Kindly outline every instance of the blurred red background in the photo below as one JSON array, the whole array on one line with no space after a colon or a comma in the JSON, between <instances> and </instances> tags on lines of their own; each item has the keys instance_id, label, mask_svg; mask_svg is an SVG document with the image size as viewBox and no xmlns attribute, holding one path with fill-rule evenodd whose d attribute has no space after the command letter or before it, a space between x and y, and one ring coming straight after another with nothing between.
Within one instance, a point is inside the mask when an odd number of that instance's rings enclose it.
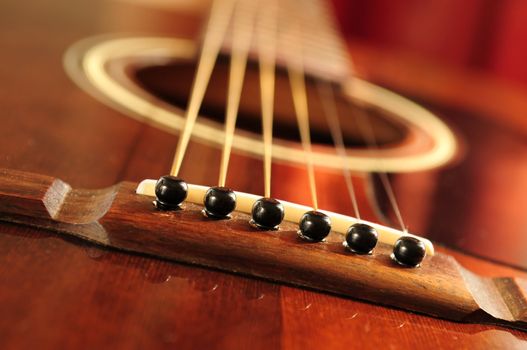
<instances>
[{"instance_id":1,"label":"blurred red background","mask_svg":"<svg viewBox=\"0 0 527 350\"><path fill-rule=\"evenodd\" d=\"M423 56L439 63L487 71L500 77L527 85L527 1L523 0L350 0L333 0L342 29L350 40L373 43L390 50L403 51Z\"/></svg>"}]
</instances>

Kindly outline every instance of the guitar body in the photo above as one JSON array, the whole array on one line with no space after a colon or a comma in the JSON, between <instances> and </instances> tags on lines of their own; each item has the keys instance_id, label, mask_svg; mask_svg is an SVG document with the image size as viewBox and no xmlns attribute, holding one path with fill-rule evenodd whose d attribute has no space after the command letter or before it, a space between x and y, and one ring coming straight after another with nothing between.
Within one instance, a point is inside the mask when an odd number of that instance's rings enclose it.
<instances>
[{"instance_id":1,"label":"guitar body","mask_svg":"<svg viewBox=\"0 0 527 350\"><path fill-rule=\"evenodd\" d=\"M0 343L3 349L46 348L227 348L405 348L416 346L427 348L524 348L527 338L523 332L490 325L457 323L323 293L135 254L124 253L53 233L15 224L0 223ZM7 0L0 13L1 80L0 95L0 167L33 172L61 178L76 188L104 188L123 180L136 181L163 176L170 167L177 137L156 125L139 121L101 102L82 89L65 73L63 55L73 43L90 36L113 33L134 33L192 40L198 36L206 6L192 4L177 11L162 5L149 7L135 2L99 0L88 1L20 2ZM519 163L527 149L523 141L527 128L519 116L523 106L515 91L501 87L499 99L517 104L507 112L499 107L484 105L494 86L491 81L465 74L454 75L431 66L428 71L445 79L432 87L424 81L414 61L393 67L381 58L373 48L357 46L354 55L359 72L381 84L412 96L438 113L457 135L458 150L455 158L441 168L392 174L394 188L411 229L448 246L436 249L454 256L465 267L484 276L527 276L522 270L489 261L501 261L510 266L526 267L519 230L525 201L521 187L510 188L503 173L521 177L523 168ZM217 181L221 149L213 143L192 140L180 175L190 183L212 186ZM309 205L308 181L304 165L280 160L273 164L273 192L276 197ZM250 153L233 152L227 185L240 191L259 194L263 193L262 161ZM335 169L317 168L321 208L353 215L342 174ZM359 171L355 175L360 203L367 219L389 223L393 215L374 179ZM416 78L400 79L405 70ZM485 82L488 90L479 87Z\"/></svg>"}]
</instances>

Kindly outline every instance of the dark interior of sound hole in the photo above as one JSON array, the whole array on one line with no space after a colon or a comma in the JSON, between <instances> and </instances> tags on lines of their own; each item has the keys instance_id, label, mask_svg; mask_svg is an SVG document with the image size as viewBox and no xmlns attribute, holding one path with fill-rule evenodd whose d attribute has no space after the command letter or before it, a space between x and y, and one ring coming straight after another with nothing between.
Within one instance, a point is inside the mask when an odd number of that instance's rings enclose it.
<instances>
[{"instance_id":1,"label":"dark interior of sound hole","mask_svg":"<svg viewBox=\"0 0 527 350\"><path fill-rule=\"evenodd\" d=\"M147 66L134 69L135 80L150 93L161 99L182 109L186 109L196 68L195 62L187 61L175 61L168 64ZM405 131L404 127L387 116L382 110L371 107L359 113L359 106L355 105L346 97L337 93L336 97L338 113L343 132L345 145L357 148L366 146L357 123L357 115L367 115L371 121L378 145L383 146L400 142L405 136ZM299 134L297 124L287 72L281 68L277 68L275 102L275 112L273 129L274 137L291 141L299 142ZM258 64L254 62L249 62L246 73L236 127L245 130L257 133L261 133L260 93ZM229 58L222 56L218 61L213 72L200 112L202 117L223 123L225 116L225 108L229 71ZM318 144L334 145L331 136L319 97L318 90L314 80L307 77L307 88L312 142Z\"/></svg>"}]
</instances>

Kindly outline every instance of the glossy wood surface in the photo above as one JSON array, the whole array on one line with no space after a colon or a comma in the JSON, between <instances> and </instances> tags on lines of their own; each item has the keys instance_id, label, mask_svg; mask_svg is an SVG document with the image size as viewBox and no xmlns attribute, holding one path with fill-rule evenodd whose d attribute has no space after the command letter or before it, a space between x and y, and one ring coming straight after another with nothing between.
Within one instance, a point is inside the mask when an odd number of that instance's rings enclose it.
<instances>
[{"instance_id":1,"label":"glossy wood surface","mask_svg":"<svg viewBox=\"0 0 527 350\"><path fill-rule=\"evenodd\" d=\"M525 348L526 333L493 326L451 322L335 296L155 259L98 248L80 241L17 225L1 224L0 229L0 341L3 349L46 348L249 348L406 348L419 346L430 348ZM23 2L8 0L3 3L0 13L1 76L0 109L0 166L60 177L74 186L93 188L109 186L123 180L139 181L144 178L154 178L166 172L177 140L172 136L132 120L100 104L75 86L64 74L61 64L63 51L74 41L90 35L118 31L160 32L183 36L196 35L200 16L179 16L124 3L107 1L83 1ZM189 152L200 155L184 163L183 176L196 183L213 184L217 176L219 151L193 142ZM274 165L276 196L303 203L308 200L307 191L297 190L305 181L303 168ZM229 177L229 186L259 194L263 188L260 176L246 176L262 165L256 160L234 154L232 165L246 175ZM478 273L493 276L507 275L526 276L522 272L450 251L465 266ZM348 199L328 191L321 193L321 206L330 210L349 211ZM321 171L321 186L343 187L344 183L339 174ZM374 58L366 53L359 66L367 66ZM425 188L429 180L418 182Z\"/></svg>"},{"instance_id":2,"label":"glossy wood surface","mask_svg":"<svg viewBox=\"0 0 527 350\"><path fill-rule=\"evenodd\" d=\"M334 232L317 244L304 241L297 236L297 222L282 222L278 230L269 232L259 230L249 225L250 215L235 211L229 220L206 219L202 212L203 206L187 202L178 211L160 211L153 207L151 197L136 194L137 183L122 182L106 189L89 190L72 188L61 180L41 175L0 168L0 220L35 227L78 238L103 246L169 260L212 268L243 275L262 278L279 283L295 285L452 320L475 323L494 323L523 330L527 330L527 280L509 277L485 278L465 270L449 255L438 253L425 259L419 268L403 268L389 258L393 247L380 241L371 255L352 254L342 247L343 236Z\"/></svg>"},{"instance_id":3,"label":"glossy wood surface","mask_svg":"<svg viewBox=\"0 0 527 350\"><path fill-rule=\"evenodd\" d=\"M399 91L434 110L455 130L461 147L457 159L440 171L397 175L395 180L403 209L412 227L426 233L432 239L477 255L523 268L527 268L527 258L523 248L527 243L524 231L524 208L527 203L523 195L527 190L524 173L527 169L523 160L526 154L527 121L524 117L527 110L526 89L485 75L477 71L466 72L456 69L449 69L406 53L397 51L382 51L355 42L357 62L369 62L363 66L362 74L372 80ZM430 204L416 211L415 196ZM425 79L411 79L419 76Z\"/></svg>"}]
</instances>

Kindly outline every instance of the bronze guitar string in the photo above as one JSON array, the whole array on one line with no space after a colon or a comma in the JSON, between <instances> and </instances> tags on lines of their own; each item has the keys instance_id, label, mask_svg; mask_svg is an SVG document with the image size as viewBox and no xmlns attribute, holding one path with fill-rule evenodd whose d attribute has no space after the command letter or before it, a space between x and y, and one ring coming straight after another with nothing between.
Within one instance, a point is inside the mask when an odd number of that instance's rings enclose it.
<instances>
[{"instance_id":1,"label":"bronze guitar string","mask_svg":"<svg viewBox=\"0 0 527 350\"><path fill-rule=\"evenodd\" d=\"M171 175L177 176L180 170L181 166L192 132L209 81L229 24L235 2L235 0L214 0L212 6L208 23L205 29L205 35L191 92L189 104L187 109L184 127L179 139L175 154L171 171Z\"/></svg>"},{"instance_id":2,"label":"bronze guitar string","mask_svg":"<svg viewBox=\"0 0 527 350\"><path fill-rule=\"evenodd\" d=\"M322 241L331 231L330 217L319 211L309 122L309 111L304 64L304 39L302 29L306 24L302 16L298 16L278 30L279 15L277 2L274 0L260 9L256 29L260 83L263 143L264 147L264 196L271 198L272 131L274 108L276 56L277 43L289 45L288 54L284 56L290 84L292 99L302 146L305 156L313 211L307 212L301 217L299 233L300 237L312 241ZM212 7L195 76L183 131L178 144L171 173L174 176L178 174L209 81L222 43L230 25L229 20L233 17L232 32L232 50L227 99L223 148L218 182L219 187L207 192L204 198L205 207L204 212L208 217L227 218L236 207L236 195L232 190L225 188L226 178L241 95L252 35L255 7L251 7L246 0L216 0ZM337 153L345 160L347 155L337 111L333 88L330 84L318 79L319 94ZM386 172L380 172L381 181L404 233L408 232ZM371 124L367 120L360 123L360 131L371 153L378 147ZM345 166L343 173L356 217L361 222L360 214L349 167ZM161 186L178 185L179 197L176 206L186 197L186 184L181 180L162 179ZM230 199L229 209L219 214L209 210L218 200L219 196ZM372 229L375 241L372 248L376 245L377 234L371 226L361 225ZM162 209L168 207L158 198L157 205ZM278 227L273 225L268 227L256 224L259 228L272 229ZM424 258L425 247L421 244L420 248Z\"/></svg>"},{"instance_id":3,"label":"bronze guitar string","mask_svg":"<svg viewBox=\"0 0 527 350\"><path fill-rule=\"evenodd\" d=\"M305 82L304 55L304 45L303 40L295 40L290 38L304 38L301 34L302 24L300 16L294 18L281 37L281 41L282 45L289 44L289 50L287 50L286 61L294 107L302 146L306 159L306 166L308 174L309 186L312 202L313 209L318 211L318 202L315 175L312 153L311 139L309 121L309 110L307 94Z\"/></svg>"},{"instance_id":4,"label":"bronze guitar string","mask_svg":"<svg viewBox=\"0 0 527 350\"><path fill-rule=\"evenodd\" d=\"M356 104L360 107L357 111L357 125L362 135L367 146L367 149L371 154L379 148L372 124L366 111L361 103L357 100ZM383 187L395 214L399 225L404 233L408 233L408 228L405 224L396 196L387 173L384 169L382 162L383 161L378 159L380 171L377 172L381 181Z\"/></svg>"},{"instance_id":5,"label":"bronze guitar string","mask_svg":"<svg viewBox=\"0 0 527 350\"><path fill-rule=\"evenodd\" d=\"M252 1L242 0L237 3L236 8L234 13L231 58L226 109L224 146L223 146L218 186L223 187L225 186L235 127L240 101L251 41L253 33L253 25L257 1Z\"/></svg>"},{"instance_id":6,"label":"bronze guitar string","mask_svg":"<svg viewBox=\"0 0 527 350\"><path fill-rule=\"evenodd\" d=\"M257 37L258 59L260 74L261 107L262 125L262 130L264 149L264 197L271 198L271 179L273 124L274 105L275 83L276 51L276 39L278 24L277 10L278 5L277 0L270 0L267 4L260 9L260 15L258 19L257 32Z\"/></svg>"},{"instance_id":7,"label":"bronze guitar string","mask_svg":"<svg viewBox=\"0 0 527 350\"><path fill-rule=\"evenodd\" d=\"M329 82L318 81L317 84L318 93L322 102L323 112L330 130L331 135L337 152L343 161L344 166L342 170L348 192L356 218L360 221L361 217L350 169L349 162L346 161L347 157L346 147L343 138L343 134L338 114L333 87Z\"/></svg>"}]
</instances>

